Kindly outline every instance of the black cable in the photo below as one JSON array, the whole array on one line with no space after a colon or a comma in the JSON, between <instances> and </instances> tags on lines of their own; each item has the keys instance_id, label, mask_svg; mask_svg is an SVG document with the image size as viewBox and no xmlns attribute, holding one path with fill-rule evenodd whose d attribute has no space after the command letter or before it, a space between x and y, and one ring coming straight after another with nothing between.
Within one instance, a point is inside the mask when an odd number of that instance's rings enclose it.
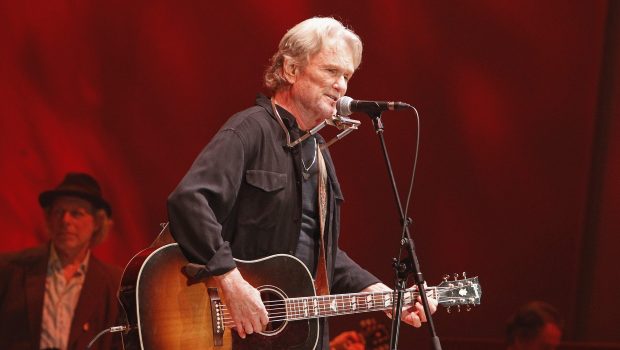
<instances>
[{"instance_id":1,"label":"black cable","mask_svg":"<svg viewBox=\"0 0 620 350\"><path fill-rule=\"evenodd\" d=\"M417 123L416 142L414 156L411 178L406 200L405 199L404 221L402 224L401 240L406 238L405 232L407 225L411 224L410 219L407 214L409 209L410 204L412 195L419 154L420 142L420 119L419 114L416 108L412 106L410 107L415 113ZM399 250L398 256L399 262L402 255L402 250L404 246L403 244Z\"/></svg>"}]
</instances>

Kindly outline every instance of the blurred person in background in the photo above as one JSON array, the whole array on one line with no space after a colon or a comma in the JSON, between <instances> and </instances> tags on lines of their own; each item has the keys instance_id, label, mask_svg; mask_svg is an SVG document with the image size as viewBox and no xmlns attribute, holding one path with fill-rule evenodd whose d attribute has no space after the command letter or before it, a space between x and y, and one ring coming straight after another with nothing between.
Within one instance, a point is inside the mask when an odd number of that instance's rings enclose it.
<instances>
[{"instance_id":1,"label":"blurred person in background","mask_svg":"<svg viewBox=\"0 0 620 350\"><path fill-rule=\"evenodd\" d=\"M562 321L556 309L552 306L544 302L538 301L532 301L522 306L509 320L507 324L506 330L507 350L553 350L558 348L562 335Z\"/></svg>"},{"instance_id":2,"label":"blurred person in background","mask_svg":"<svg viewBox=\"0 0 620 350\"><path fill-rule=\"evenodd\" d=\"M51 239L43 245L14 253L0 254L0 349L84 349L97 333L116 324L119 316L116 295L121 276L120 268L105 263L93 256L91 249L105 238L111 225L111 207L103 197L99 184L92 176L82 173L69 173L56 188L40 193L39 202L44 211L46 226ZM107 335L94 344L93 349L121 349L121 337Z\"/></svg>"}]
</instances>

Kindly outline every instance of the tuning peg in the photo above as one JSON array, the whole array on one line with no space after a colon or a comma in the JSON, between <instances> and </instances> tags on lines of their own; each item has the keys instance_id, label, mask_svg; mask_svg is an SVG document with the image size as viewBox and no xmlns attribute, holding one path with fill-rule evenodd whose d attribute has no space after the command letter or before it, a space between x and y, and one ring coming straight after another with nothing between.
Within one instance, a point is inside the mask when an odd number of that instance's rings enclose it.
<instances>
[{"instance_id":1,"label":"tuning peg","mask_svg":"<svg viewBox=\"0 0 620 350\"><path fill-rule=\"evenodd\" d=\"M461 310L461 305L459 305L461 304L457 305L457 310L460 314Z\"/></svg>"},{"instance_id":2,"label":"tuning peg","mask_svg":"<svg viewBox=\"0 0 620 350\"><path fill-rule=\"evenodd\" d=\"M453 276L454 280L456 281L457 280L459 276L458 273L454 273Z\"/></svg>"},{"instance_id":3,"label":"tuning peg","mask_svg":"<svg viewBox=\"0 0 620 350\"><path fill-rule=\"evenodd\" d=\"M471 304L467 304L466 306L466 310L467 312L471 311L472 307Z\"/></svg>"},{"instance_id":4,"label":"tuning peg","mask_svg":"<svg viewBox=\"0 0 620 350\"><path fill-rule=\"evenodd\" d=\"M448 306L446 310L449 315L451 312L451 306Z\"/></svg>"},{"instance_id":5,"label":"tuning peg","mask_svg":"<svg viewBox=\"0 0 620 350\"><path fill-rule=\"evenodd\" d=\"M466 272L462 272L462 275L464 279L468 279L467 278Z\"/></svg>"},{"instance_id":6,"label":"tuning peg","mask_svg":"<svg viewBox=\"0 0 620 350\"><path fill-rule=\"evenodd\" d=\"M450 276L449 274L445 274L442 278L443 281L446 282L447 282L450 277Z\"/></svg>"}]
</instances>

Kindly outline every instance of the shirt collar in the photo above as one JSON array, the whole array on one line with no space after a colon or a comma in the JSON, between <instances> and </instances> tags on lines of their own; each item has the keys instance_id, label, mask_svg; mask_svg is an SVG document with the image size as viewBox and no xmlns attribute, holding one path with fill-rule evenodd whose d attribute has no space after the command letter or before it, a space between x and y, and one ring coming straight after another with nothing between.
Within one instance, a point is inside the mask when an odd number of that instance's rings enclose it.
<instances>
[{"instance_id":1,"label":"shirt collar","mask_svg":"<svg viewBox=\"0 0 620 350\"><path fill-rule=\"evenodd\" d=\"M290 134L292 140L299 138L304 132L299 129L297 122L294 115L280 105L276 105L276 108L278 108L278 113L287 129ZM256 98L256 104L266 109L271 116L275 119L277 119L272 109L271 101L265 94L259 93ZM316 139L317 143L321 144L325 143L323 138L318 132L314 136Z\"/></svg>"},{"instance_id":2,"label":"shirt collar","mask_svg":"<svg viewBox=\"0 0 620 350\"><path fill-rule=\"evenodd\" d=\"M54 244L50 244L51 248L50 249L50 255L48 264L48 268L54 271L58 271L62 269L62 265L60 259L56 250ZM91 253L90 249L87 252L85 257L81 263L77 271L78 273L85 274L87 270Z\"/></svg>"},{"instance_id":3,"label":"shirt collar","mask_svg":"<svg viewBox=\"0 0 620 350\"><path fill-rule=\"evenodd\" d=\"M279 114L286 126L290 131L294 130L299 131L297 123L295 117L287 110L281 106L277 105L278 110ZM263 94L258 94L256 101L257 105L261 106L267 110L274 118L276 118L275 114L272 110L271 101L268 97Z\"/></svg>"}]
</instances>

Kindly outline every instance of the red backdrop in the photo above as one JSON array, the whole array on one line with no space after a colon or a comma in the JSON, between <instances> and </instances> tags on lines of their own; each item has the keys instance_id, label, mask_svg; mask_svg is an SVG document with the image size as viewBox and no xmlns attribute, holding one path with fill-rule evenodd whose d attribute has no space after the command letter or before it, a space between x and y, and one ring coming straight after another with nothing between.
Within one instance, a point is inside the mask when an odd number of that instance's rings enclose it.
<instances>
[{"instance_id":1,"label":"red backdrop","mask_svg":"<svg viewBox=\"0 0 620 350\"><path fill-rule=\"evenodd\" d=\"M115 228L106 242L95 250L102 259L124 266L133 254L150 243L166 219L165 200L198 153L228 116L252 104L261 87L261 75L282 34L295 23L314 15L333 15L352 27L365 43L363 64L350 84L348 95L362 99L402 100L417 106L421 114L421 153L410 215L414 220L412 230L423 273L432 286L444 273L465 271L480 276L484 293L481 306L472 312L448 316L441 312L434 318L441 337L501 338L505 319L523 302L537 298L557 306L567 322L565 340L619 342L620 306L615 260L618 244L620 196L620 125L618 121L618 6L611 2L522 1L517 3L486 0L465 2L387 1L318 1L251 1L216 6L212 2L136 1L102 1L0 2L0 126L2 251L14 251L46 240L37 194L56 185L67 171L87 171L98 177L114 211ZM370 121L360 114L362 129L332 147L345 197L341 246L389 284L392 278L390 263L397 250L400 231L380 149ZM415 139L415 123L411 113L385 113L385 132L401 192L407 188ZM425 339L427 331L405 329L404 345ZM355 327L355 317L333 321L335 330Z\"/></svg>"}]
</instances>

